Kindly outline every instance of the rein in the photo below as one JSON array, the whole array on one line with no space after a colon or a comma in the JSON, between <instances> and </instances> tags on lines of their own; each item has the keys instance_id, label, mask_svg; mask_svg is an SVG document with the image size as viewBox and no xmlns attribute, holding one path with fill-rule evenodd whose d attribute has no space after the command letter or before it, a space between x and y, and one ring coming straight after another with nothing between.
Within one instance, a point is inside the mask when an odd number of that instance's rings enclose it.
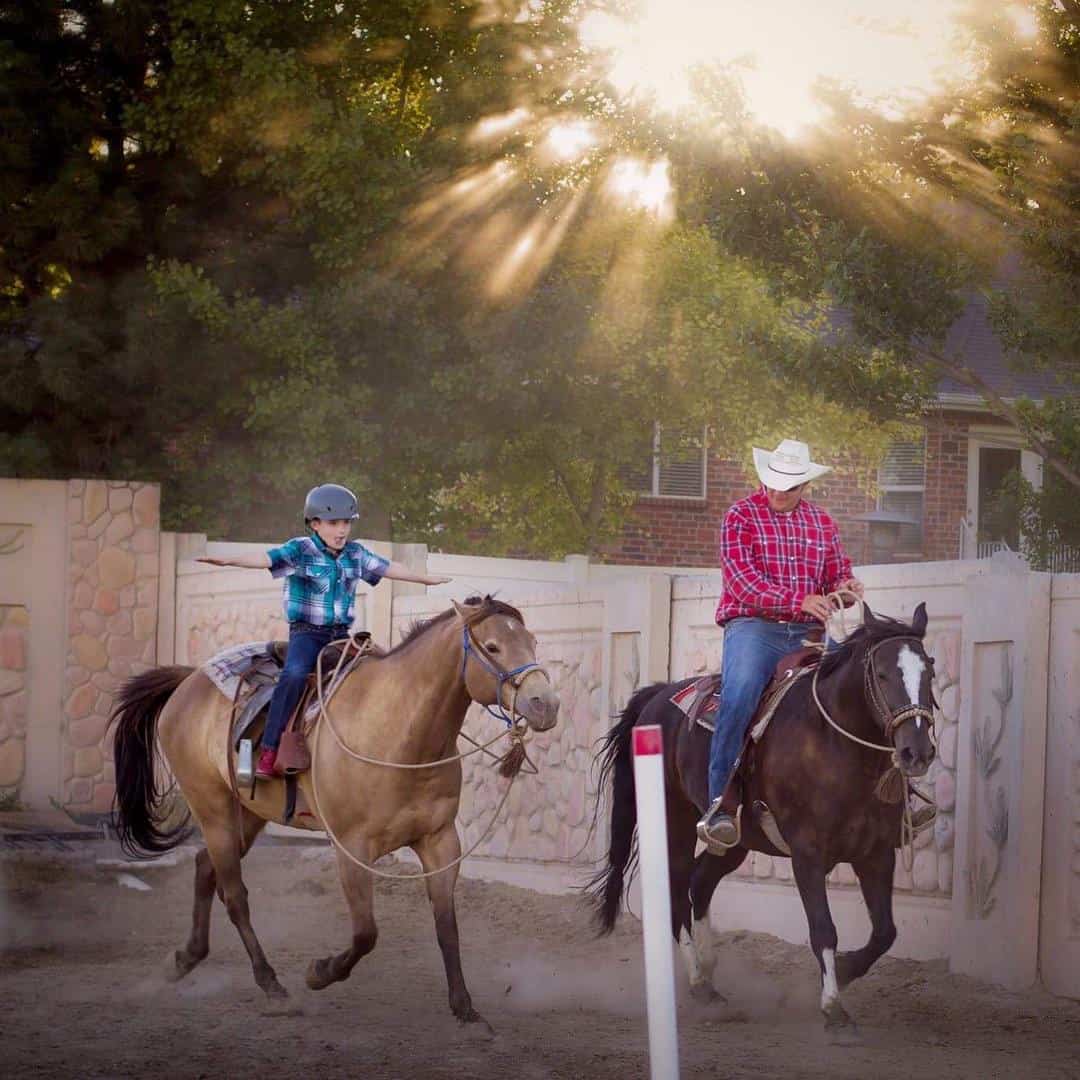
<instances>
[{"instance_id":1,"label":"rein","mask_svg":"<svg viewBox=\"0 0 1080 1080\"><path fill-rule=\"evenodd\" d=\"M411 763L394 762L362 755L347 745L336 728L328 707L331 700L351 668L341 672L351 648L359 657L360 649L351 636L343 640L345 645L330 678L328 690L324 690L321 650L316 662L316 680L319 714L315 722L315 741L311 764L312 792L315 810L333 844L352 862L376 876L393 880L426 879L453 869L475 852L491 833L509 797L514 781L521 771L534 775L539 771L526 753L525 744L529 732L527 724L517 711L517 696L521 685L530 672L539 671L550 682L550 675L535 661L509 671L485 654L473 634L471 617L463 627L463 660L460 674L463 679L470 655L497 679L497 711L489 705L482 706L491 714L505 721L507 729L482 744L463 732L458 733L473 745L473 749L429 762ZM318 792L317 753L321 730L320 719L324 720L340 749L352 758L366 764L402 770L429 769L452 764L478 753L484 753L502 765L500 771L510 781L482 834L469 848L447 864L434 870L406 874L388 873L354 855L340 840L321 811ZM491 752L488 748L507 736L511 741L510 750L501 757ZM509 715L502 702L503 685L510 683L513 692Z\"/></svg>"},{"instance_id":2,"label":"rein","mask_svg":"<svg viewBox=\"0 0 1080 1080\"><path fill-rule=\"evenodd\" d=\"M890 741L888 745L868 741L840 726L832 717L821 701L818 692L819 668L815 668L811 682L811 691L816 707L829 725L847 739L867 749L890 754L893 765L882 775L874 792L881 801L893 803L900 801L903 807L901 845L902 860L905 868L909 873L913 867L915 831L912 822L909 795L913 791L924 801L932 805L934 801L914 787L899 766L894 740L896 730L906 721L923 719L927 721L931 741L936 746L933 710L913 703L895 711L889 706L873 667L873 661L878 649L888 642L900 640L922 641L913 635L897 635L872 644L863 659L864 673L864 694L885 734ZM833 593L827 599L841 600L840 593ZM826 624L826 640L822 645L823 654L827 647L828 629ZM848 629L841 616L845 637ZM898 778L900 787L897 793L895 784Z\"/></svg>"}]
</instances>

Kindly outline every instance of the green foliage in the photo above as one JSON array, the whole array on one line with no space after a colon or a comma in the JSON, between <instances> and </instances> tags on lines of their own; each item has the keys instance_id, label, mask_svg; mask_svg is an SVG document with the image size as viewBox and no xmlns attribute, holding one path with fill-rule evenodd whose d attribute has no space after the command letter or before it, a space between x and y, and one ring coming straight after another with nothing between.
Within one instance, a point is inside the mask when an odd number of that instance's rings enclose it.
<instances>
[{"instance_id":1,"label":"green foliage","mask_svg":"<svg viewBox=\"0 0 1080 1080\"><path fill-rule=\"evenodd\" d=\"M736 457L787 434L807 439L818 454L876 454L895 427L917 417L956 358L942 355L944 334L974 287L992 293L995 322L1022 370L1055 371L1066 395L1077 386L1077 32L1071 6L1038 0L1044 34L1037 51L1018 43L1004 15L974 21L971 32L994 64L985 88L903 120L887 120L832 89L833 126L814 147L794 147L755 127L728 72L700 72L698 113L678 120L616 98L575 46L573 0L529 5L530 18L498 17L495 7L464 2L207 0L46 0L30 5L0 3L0 471L17 475L146 477L165 481L165 524L240 540L282 535L296 529L303 491L323 478L354 485L367 506L366 533L540 554L600 549L622 526L654 420ZM1050 461L1065 486L1080 472L1075 406L991 401ZM668 217L633 209L605 187L619 158L669 163L678 202ZM1071 536L1068 499L1049 483L1044 494L1021 493L1032 536ZM597 143L572 161L544 152L553 125L588 122ZM998 274L1004 252L1023 262L1005 289Z\"/></svg>"}]
</instances>

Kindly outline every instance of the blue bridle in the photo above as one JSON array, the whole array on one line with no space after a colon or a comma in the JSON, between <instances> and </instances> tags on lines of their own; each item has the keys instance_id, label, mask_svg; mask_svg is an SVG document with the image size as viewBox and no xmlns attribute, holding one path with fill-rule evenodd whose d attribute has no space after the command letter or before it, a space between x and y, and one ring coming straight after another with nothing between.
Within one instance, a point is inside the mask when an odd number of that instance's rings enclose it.
<instances>
[{"instance_id":1,"label":"blue bridle","mask_svg":"<svg viewBox=\"0 0 1080 1080\"><path fill-rule=\"evenodd\" d=\"M533 670L542 670L538 662L530 662L513 669L506 669L487 655L473 637L470 624L466 623L463 628L463 660L461 674L463 679L470 654L490 673L495 676L497 683L496 706L483 704L483 708L491 715L503 720L509 728L514 726L514 717L508 714L502 702L502 692L504 684L509 682L514 692L515 705L511 708L516 713L516 692L524 679L518 678Z\"/></svg>"}]
</instances>

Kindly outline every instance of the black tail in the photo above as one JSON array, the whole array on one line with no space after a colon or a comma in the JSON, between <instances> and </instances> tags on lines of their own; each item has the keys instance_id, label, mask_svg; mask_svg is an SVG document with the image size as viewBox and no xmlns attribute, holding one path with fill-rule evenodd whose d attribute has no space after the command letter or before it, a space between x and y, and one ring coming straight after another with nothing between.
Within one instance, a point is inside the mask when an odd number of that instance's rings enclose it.
<instances>
[{"instance_id":1,"label":"black tail","mask_svg":"<svg viewBox=\"0 0 1080 1080\"><path fill-rule=\"evenodd\" d=\"M165 666L155 668L127 680L122 686L109 722L115 723L114 752L116 786L115 823L123 850L132 855L157 854L176 848L190 833L187 814L177 825L166 827L162 821L163 800L172 788L159 789L155 777L155 742L157 718L166 701L193 669L179 666Z\"/></svg>"},{"instance_id":2,"label":"black tail","mask_svg":"<svg viewBox=\"0 0 1080 1080\"><path fill-rule=\"evenodd\" d=\"M593 905L601 934L611 934L619 913L623 894L636 865L636 832L637 816L634 777L631 756L631 732L646 706L667 684L658 683L640 689L633 694L616 725L606 735L597 758L601 763L597 790L602 792L609 774L612 779L611 812L611 838L607 864L586 886L587 899Z\"/></svg>"}]
</instances>

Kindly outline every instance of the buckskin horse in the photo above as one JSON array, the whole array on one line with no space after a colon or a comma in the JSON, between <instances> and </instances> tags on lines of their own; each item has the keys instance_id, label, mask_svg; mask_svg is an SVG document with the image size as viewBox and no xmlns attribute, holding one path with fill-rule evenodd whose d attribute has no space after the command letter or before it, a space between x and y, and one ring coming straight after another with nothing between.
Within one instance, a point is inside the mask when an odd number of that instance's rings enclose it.
<instances>
[{"instance_id":1,"label":"buckskin horse","mask_svg":"<svg viewBox=\"0 0 1080 1080\"><path fill-rule=\"evenodd\" d=\"M719 881L739 867L750 851L791 856L794 877L807 915L811 945L822 976L821 1006L827 1028L843 1028L853 1024L840 999L840 988L864 974L895 942L892 894L896 847L901 835L905 801L887 789L907 788L901 779L924 775L934 757L932 676L933 662L922 647L927 620L925 604L918 604L911 625L864 611L864 622L843 644L823 657L814 675L799 678L780 702L759 743L743 758L742 842L721 855L703 852L695 858L696 822L706 803L709 732L691 725L670 698L694 680L648 686L635 692L599 750L601 789L612 778L610 850L606 864L588 886L602 934L613 930L635 849L636 810L630 736L636 724L659 724L663 730L673 935L683 951L694 996L713 998L712 976L715 963L709 919L709 905ZM869 940L861 949L837 954L837 935L827 902L826 876L841 861L853 865L873 925Z\"/></svg>"},{"instance_id":2,"label":"buckskin horse","mask_svg":"<svg viewBox=\"0 0 1080 1080\"><path fill-rule=\"evenodd\" d=\"M336 738L320 737L327 713L317 722L311 769L299 777L300 790L314 813L311 828L327 827L336 838L339 872L351 917L352 941L345 951L310 963L306 984L316 990L347 978L357 961L375 947L377 933L373 910L373 874L363 866L402 846L412 847L422 864L446 972L451 1010L460 1021L486 1023L473 1007L462 972L454 898L461 849L456 824L463 772L455 747L470 702L501 706L539 732L554 726L560 701L536 660L535 641L518 610L490 597L469 600L417 625L383 657L365 660L345 674L331 700ZM268 820L280 817L284 781L258 782L252 799L231 783L231 704L200 668L158 667L131 679L121 689L114 712L118 831L126 850L148 853L166 852L186 839L186 826L164 824L164 794L154 778L154 733L206 844L196 855L193 921L188 943L175 953L173 979L182 978L208 955L210 910L217 891L249 954L256 983L267 994L268 1008L281 1008L287 997L253 930L240 861Z\"/></svg>"}]
</instances>

